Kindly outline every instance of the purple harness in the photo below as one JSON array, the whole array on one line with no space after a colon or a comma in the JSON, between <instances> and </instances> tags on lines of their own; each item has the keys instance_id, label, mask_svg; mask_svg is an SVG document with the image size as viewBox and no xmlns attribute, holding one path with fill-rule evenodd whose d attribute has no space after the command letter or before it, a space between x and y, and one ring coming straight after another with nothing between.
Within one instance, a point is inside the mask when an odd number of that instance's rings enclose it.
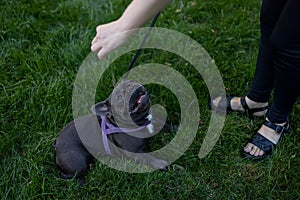
<instances>
[{"instance_id":1,"label":"purple harness","mask_svg":"<svg viewBox=\"0 0 300 200\"><path fill-rule=\"evenodd\" d=\"M139 131L147 127L151 122L149 121L145 124L140 127L135 129L121 128L117 127L112 124L108 122L105 116L101 116L101 120L102 138L104 146L104 148L105 152L109 155L112 155L111 151L109 147L108 140L108 135L110 134L123 132L128 133Z\"/></svg>"}]
</instances>

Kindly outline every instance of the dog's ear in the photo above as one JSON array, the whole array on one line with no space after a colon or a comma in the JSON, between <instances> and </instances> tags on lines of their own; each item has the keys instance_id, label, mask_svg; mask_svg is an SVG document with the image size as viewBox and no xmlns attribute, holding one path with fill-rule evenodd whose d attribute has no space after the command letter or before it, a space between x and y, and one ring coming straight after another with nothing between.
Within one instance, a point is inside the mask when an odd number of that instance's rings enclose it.
<instances>
[{"instance_id":1,"label":"dog's ear","mask_svg":"<svg viewBox=\"0 0 300 200\"><path fill-rule=\"evenodd\" d=\"M111 115L111 111L109 103L109 99L105 99L107 100L98 103L92 106L91 110L95 115L100 116L106 116Z\"/></svg>"}]
</instances>

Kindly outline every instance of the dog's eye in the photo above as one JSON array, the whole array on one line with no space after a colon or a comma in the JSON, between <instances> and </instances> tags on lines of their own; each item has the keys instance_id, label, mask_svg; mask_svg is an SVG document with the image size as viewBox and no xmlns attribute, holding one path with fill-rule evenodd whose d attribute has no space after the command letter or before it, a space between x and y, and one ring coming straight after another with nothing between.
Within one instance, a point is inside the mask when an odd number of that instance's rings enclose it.
<instances>
[{"instance_id":1,"label":"dog's eye","mask_svg":"<svg viewBox=\"0 0 300 200\"><path fill-rule=\"evenodd\" d=\"M118 95L118 101L122 101L122 97L123 99L122 95Z\"/></svg>"},{"instance_id":2,"label":"dog's eye","mask_svg":"<svg viewBox=\"0 0 300 200\"><path fill-rule=\"evenodd\" d=\"M131 85L128 89L128 93L132 93L134 89L133 85L132 87Z\"/></svg>"}]
</instances>

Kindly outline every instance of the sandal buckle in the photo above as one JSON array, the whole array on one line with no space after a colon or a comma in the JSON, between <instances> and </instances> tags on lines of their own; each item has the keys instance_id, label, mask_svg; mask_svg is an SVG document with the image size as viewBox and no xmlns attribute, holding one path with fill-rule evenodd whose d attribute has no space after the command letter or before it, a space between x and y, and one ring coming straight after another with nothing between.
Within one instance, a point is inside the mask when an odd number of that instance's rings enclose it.
<instances>
[{"instance_id":1,"label":"sandal buckle","mask_svg":"<svg viewBox=\"0 0 300 200\"><path fill-rule=\"evenodd\" d=\"M286 128L283 126L281 126L277 125L275 130L278 134L282 134L282 133L286 132Z\"/></svg>"}]
</instances>

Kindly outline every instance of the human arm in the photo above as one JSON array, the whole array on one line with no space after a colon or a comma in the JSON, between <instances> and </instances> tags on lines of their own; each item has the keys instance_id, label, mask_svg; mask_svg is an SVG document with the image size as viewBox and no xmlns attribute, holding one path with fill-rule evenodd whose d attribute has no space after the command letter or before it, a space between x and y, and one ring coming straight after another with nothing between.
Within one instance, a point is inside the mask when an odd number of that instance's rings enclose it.
<instances>
[{"instance_id":1,"label":"human arm","mask_svg":"<svg viewBox=\"0 0 300 200\"><path fill-rule=\"evenodd\" d=\"M96 28L96 36L92 39L91 50L97 53L99 59L103 59L108 53L122 45L127 39L127 35L121 34L121 37L113 37L122 32L141 27L151 18L157 14L161 10L167 6L172 0L133 0L129 6L126 9L120 18L115 21L106 24L100 25Z\"/></svg>"}]
</instances>

